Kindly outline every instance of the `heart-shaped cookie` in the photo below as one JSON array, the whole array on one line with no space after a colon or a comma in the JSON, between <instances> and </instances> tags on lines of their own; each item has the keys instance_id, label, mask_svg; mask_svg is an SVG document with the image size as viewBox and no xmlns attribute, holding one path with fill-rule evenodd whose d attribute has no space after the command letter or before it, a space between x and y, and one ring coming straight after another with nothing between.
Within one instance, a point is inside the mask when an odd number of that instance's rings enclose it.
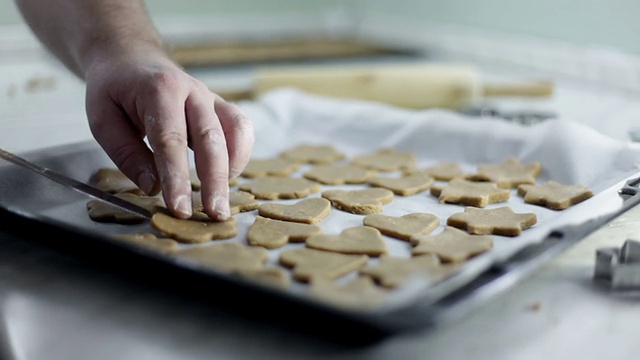
<instances>
[{"instance_id":1,"label":"heart-shaped cookie","mask_svg":"<svg viewBox=\"0 0 640 360\"><path fill-rule=\"evenodd\" d=\"M283 246L290 242L300 242L305 241L308 237L322 233L322 228L316 225L291 222L272 219L259 216L256 216L254 222L249 228L247 237L250 244L257 246L262 246L269 249Z\"/></svg>"},{"instance_id":2,"label":"heart-shaped cookie","mask_svg":"<svg viewBox=\"0 0 640 360\"><path fill-rule=\"evenodd\" d=\"M331 201L332 205L338 209L355 214L370 214L382 212L384 204L388 204L393 200L394 196L393 192L387 189L379 188L366 188L368 189L348 190L328 190L323 192L321 196Z\"/></svg>"},{"instance_id":3,"label":"heart-shaped cookie","mask_svg":"<svg viewBox=\"0 0 640 360\"><path fill-rule=\"evenodd\" d=\"M365 216L363 220L363 224L377 229L383 234L400 239L408 241L414 236L420 234L426 234L430 233L438 227L440 222L439 218L435 215L427 213L411 213L398 217L380 214L373 214Z\"/></svg>"},{"instance_id":4,"label":"heart-shaped cookie","mask_svg":"<svg viewBox=\"0 0 640 360\"><path fill-rule=\"evenodd\" d=\"M434 183L435 179L425 173L416 173L414 174L404 175L400 177L376 177L369 180L369 184L372 186L384 188L391 190L397 195L406 196L414 195L426 190Z\"/></svg>"},{"instance_id":5,"label":"heart-shaped cookie","mask_svg":"<svg viewBox=\"0 0 640 360\"><path fill-rule=\"evenodd\" d=\"M353 184L361 184L366 183L368 179L378 174L374 171L368 170L352 165L331 165L321 165L317 166L303 174L304 177L311 180L316 181L322 184L330 185Z\"/></svg>"},{"instance_id":6,"label":"heart-shaped cookie","mask_svg":"<svg viewBox=\"0 0 640 360\"><path fill-rule=\"evenodd\" d=\"M315 224L320 222L326 218L330 213L331 209L331 203L329 200L322 198L310 198L301 200L294 204L289 204L267 203L261 204L258 208L258 212L261 216L279 220L297 222L311 224Z\"/></svg>"},{"instance_id":7,"label":"heart-shaped cookie","mask_svg":"<svg viewBox=\"0 0 640 360\"><path fill-rule=\"evenodd\" d=\"M297 281L306 282L315 277L323 277L329 279L336 279L357 270L366 264L369 258L367 255L362 255L344 254L307 248L284 250L279 257L279 261L282 265L293 268L294 277Z\"/></svg>"},{"instance_id":8,"label":"heart-shaped cookie","mask_svg":"<svg viewBox=\"0 0 640 360\"><path fill-rule=\"evenodd\" d=\"M378 256L387 252L386 244L381 235L380 231L374 228L365 226L356 226L345 229L338 235L315 235L307 238L306 243L307 247L322 250L350 254L364 254L372 256Z\"/></svg>"}]
</instances>

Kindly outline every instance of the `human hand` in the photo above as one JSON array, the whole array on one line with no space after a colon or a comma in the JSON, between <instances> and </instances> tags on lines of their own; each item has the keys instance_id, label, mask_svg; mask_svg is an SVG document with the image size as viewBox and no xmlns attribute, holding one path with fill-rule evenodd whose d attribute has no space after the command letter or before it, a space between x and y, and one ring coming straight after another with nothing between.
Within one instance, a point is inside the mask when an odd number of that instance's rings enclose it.
<instances>
[{"instance_id":1,"label":"human hand","mask_svg":"<svg viewBox=\"0 0 640 360\"><path fill-rule=\"evenodd\" d=\"M202 83L185 72L160 51L139 51L122 54L94 62L85 72L86 89L86 110L91 131L94 137L119 169L149 195L156 195L161 190L168 209L178 218L188 218L192 212L188 149L193 149L196 170L201 183L201 193L204 210L213 220L225 220L230 217L229 200L229 180L240 175L248 162L253 148L254 136L252 123L235 104L229 103L211 91Z\"/></svg>"}]
</instances>

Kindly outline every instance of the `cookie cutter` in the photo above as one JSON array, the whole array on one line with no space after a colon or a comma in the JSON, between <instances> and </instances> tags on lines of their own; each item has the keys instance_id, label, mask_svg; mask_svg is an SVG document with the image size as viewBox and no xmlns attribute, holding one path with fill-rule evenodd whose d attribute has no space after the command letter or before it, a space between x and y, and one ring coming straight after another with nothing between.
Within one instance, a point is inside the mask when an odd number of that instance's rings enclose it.
<instances>
[{"instance_id":1,"label":"cookie cutter","mask_svg":"<svg viewBox=\"0 0 640 360\"><path fill-rule=\"evenodd\" d=\"M614 247L604 247L596 250L596 261L594 275L594 279L599 279L608 282L612 290L640 290L640 241L628 238L620 248Z\"/></svg>"}]
</instances>

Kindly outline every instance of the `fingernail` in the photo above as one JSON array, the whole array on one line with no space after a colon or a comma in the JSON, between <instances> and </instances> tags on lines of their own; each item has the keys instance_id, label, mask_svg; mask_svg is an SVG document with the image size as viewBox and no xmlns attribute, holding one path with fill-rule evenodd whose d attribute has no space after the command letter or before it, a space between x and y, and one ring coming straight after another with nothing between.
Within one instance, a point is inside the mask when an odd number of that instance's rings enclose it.
<instances>
[{"instance_id":1,"label":"fingernail","mask_svg":"<svg viewBox=\"0 0 640 360\"><path fill-rule=\"evenodd\" d=\"M230 216L229 200L227 197L219 196L219 195L214 197L213 202L213 210L218 214L217 219L222 221L227 220Z\"/></svg>"},{"instance_id":2,"label":"fingernail","mask_svg":"<svg viewBox=\"0 0 640 360\"><path fill-rule=\"evenodd\" d=\"M176 211L186 216L186 217L190 217L192 214L192 208L190 203L190 199L186 196L183 195L178 197L176 204Z\"/></svg>"},{"instance_id":3,"label":"fingernail","mask_svg":"<svg viewBox=\"0 0 640 360\"><path fill-rule=\"evenodd\" d=\"M148 170L144 170L140 175L138 181L142 190L147 194L151 194L154 188L155 182L156 179L154 173Z\"/></svg>"}]
</instances>

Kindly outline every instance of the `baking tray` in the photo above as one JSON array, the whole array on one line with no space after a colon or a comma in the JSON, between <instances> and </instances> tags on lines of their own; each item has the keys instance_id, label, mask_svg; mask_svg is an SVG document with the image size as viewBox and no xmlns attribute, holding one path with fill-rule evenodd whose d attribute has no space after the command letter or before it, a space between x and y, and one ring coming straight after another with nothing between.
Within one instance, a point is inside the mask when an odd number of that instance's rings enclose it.
<instances>
[{"instance_id":1,"label":"baking tray","mask_svg":"<svg viewBox=\"0 0 640 360\"><path fill-rule=\"evenodd\" d=\"M524 127L493 120L473 119L447 112L407 112L359 102L353 103L285 92L242 105L256 123L256 131L273 135L257 141L254 157L270 156L299 143L330 142L349 156L388 146L419 153L419 164L447 159L463 162L465 166L496 161L510 154L523 158L540 158L545 168L539 180L553 179L589 184L596 196L561 212L526 204L516 195L507 203L517 211L535 212L540 220L517 239L497 237L495 249L469 260L451 277L436 285L426 286L419 282L412 282L394 292L385 306L369 311L348 310L314 300L304 295L304 286L294 286L291 291L284 291L119 242L109 238L108 234L150 230L149 224L123 225L98 223L89 219L85 205L91 198L12 164L0 162L0 231L29 241L66 252L121 273L209 301L242 314L338 341L356 344L376 341L395 334L433 326L451 317L462 316L487 300L510 288L561 252L639 202L638 189L637 150L609 142L573 123L545 125L546 129ZM25 158L81 181L87 181L98 168L114 165L94 141L88 141L20 154ZM609 152L617 161L600 172L585 172L580 163L571 171L566 171L566 162L583 149L573 136L589 144L596 153ZM387 215L414 208L418 196L425 212L443 211L439 215L462 211L462 206L437 204L437 200L422 192L411 199L399 199L385 208ZM326 228L326 233L333 233L336 227L345 226L351 221L361 221L361 217L343 214L334 210L335 217ZM228 241L243 241L256 211L237 215L239 229L237 237ZM572 146L548 149L559 128L573 131L561 134ZM497 135L483 148L473 147L474 141L485 136L486 127ZM435 139L448 137L455 144L457 136L466 142L456 144L457 152ZM338 108L346 118L367 119L350 122L333 116ZM248 299L260 307L245 306ZM273 251L272 262L281 249ZM376 121L367 116L378 115Z\"/></svg>"}]
</instances>

